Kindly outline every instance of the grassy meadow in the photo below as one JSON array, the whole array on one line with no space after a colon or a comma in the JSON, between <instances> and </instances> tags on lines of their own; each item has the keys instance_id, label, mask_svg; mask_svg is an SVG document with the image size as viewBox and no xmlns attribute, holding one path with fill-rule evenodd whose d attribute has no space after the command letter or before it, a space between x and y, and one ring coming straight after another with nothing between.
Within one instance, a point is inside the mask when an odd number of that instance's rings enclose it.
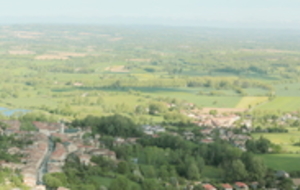
<instances>
[{"instance_id":1,"label":"grassy meadow","mask_svg":"<svg viewBox=\"0 0 300 190\"><path fill-rule=\"evenodd\" d=\"M284 170L288 172L292 171L299 170L300 166L300 154L266 154L262 155L257 155L262 158L267 166L273 169L278 170Z\"/></svg>"},{"instance_id":2,"label":"grassy meadow","mask_svg":"<svg viewBox=\"0 0 300 190\"><path fill-rule=\"evenodd\" d=\"M300 97L292 97L286 96L288 97L277 97L274 99L268 102L257 107L256 110L269 111L280 110L284 112L288 112L295 111L300 109Z\"/></svg>"},{"instance_id":3,"label":"grassy meadow","mask_svg":"<svg viewBox=\"0 0 300 190\"><path fill-rule=\"evenodd\" d=\"M253 133L252 136L253 138L257 139L262 136L268 139L273 143L277 144L281 146L284 152L295 152L300 153L300 146L295 146L292 144L299 142L300 142L300 131L296 128L289 128L289 132L287 133Z\"/></svg>"},{"instance_id":4,"label":"grassy meadow","mask_svg":"<svg viewBox=\"0 0 300 190\"><path fill-rule=\"evenodd\" d=\"M263 103L268 101L268 97L260 97L250 96L248 97L243 97L240 101L235 107L238 108L251 108L259 105Z\"/></svg>"}]
</instances>

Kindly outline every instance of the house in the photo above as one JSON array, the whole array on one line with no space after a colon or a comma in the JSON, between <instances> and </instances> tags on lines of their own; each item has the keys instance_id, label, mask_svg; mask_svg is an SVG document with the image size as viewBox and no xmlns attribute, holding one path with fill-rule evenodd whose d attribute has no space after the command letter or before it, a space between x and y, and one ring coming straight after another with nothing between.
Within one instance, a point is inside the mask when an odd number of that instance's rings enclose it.
<instances>
[{"instance_id":1,"label":"house","mask_svg":"<svg viewBox=\"0 0 300 190\"><path fill-rule=\"evenodd\" d=\"M31 187L35 187L37 181L36 180L36 176L31 175L27 174L24 174L23 181L25 185Z\"/></svg>"},{"instance_id":2,"label":"house","mask_svg":"<svg viewBox=\"0 0 300 190\"><path fill-rule=\"evenodd\" d=\"M79 138L81 139L83 135L85 132L84 132L79 128L72 128L68 129L64 129L64 134L70 138L75 137L75 138Z\"/></svg>"},{"instance_id":3,"label":"house","mask_svg":"<svg viewBox=\"0 0 300 190\"><path fill-rule=\"evenodd\" d=\"M246 128L251 128L252 126L252 120L246 120L242 121L241 125L248 127Z\"/></svg>"},{"instance_id":4,"label":"house","mask_svg":"<svg viewBox=\"0 0 300 190\"><path fill-rule=\"evenodd\" d=\"M140 138L127 138L126 141L127 143L132 144L136 144L136 141Z\"/></svg>"},{"instance_id":5,"label":"house","mask_svg":"<svg viewBox=\"0 0 300 190\"><path fill-rule=\"evenodd\" d=\"M64 187L60 187L56 190L71 190L69 189Z\"/></svg>"},{"instance_id":6,"label":"house","mask_svg":"<svg viewBox=\"0 0 300 190\"><path fill-rule=\"evenodd\" d=\"M183 135L184 136L186 140L193 140L195 138L195 134L189 131L188 132L184 132Z\"/></svg>"},{"instance_id":7,"label":"house","mask_svg":"<svg viewBox=\"0 0 300 190\"><path fill-rule=\"evenodd\" d=\"M36 190L46 190L46 186L44 185L38 185L33 189Z\"/></svg>"},{"instance_id":8,"label":"house","mask_svg":"<svg viewBox=\"0 0 300 190\"><path fill-rule=\"evenodd\" d=\"M245 183L241 182L236 182L234 185L235 190L249 190L249 188Z\"/></svg>"},{"instance_id":9,"label":"house","mask_svg":"<svg viewBox=\"0 0 300 190\"><path fill-rule=\"evenodd\" d=\"M222 190L233 190L233 187L229 184L221 184Z\"/></svg>"},{"instance_id":10,"label":"house","mask_svg":"<svg viewBox=\"0 0 300 190\"><path fill-rule=\"evenodd\" d=\"M113 143L114 146L119 146L125 143L125 139L123 138L118 137L116 138L115 139Z\"/></svg>"},{"instance_id":11,"label":"house","mask_svg":"<svg viewBox=\"0 0 300 190\"><path fill-rule=\"evenodd\" d=\"M210 135L212 133L213 129L211 128L205 128L207 129L203 129L199 132L201 132L201 134L206 135Z\"/></svg>"},{"instance_id":12,"label":"house","mask_svg":"<svg viewBox=\"0 0 300 190\"><path fill-rule=\"evenodd\" d=\"M210 184L203 184L202 187L206 190L217 190L215 187Z\"/></svg>"},{"instance_id":13,"label":"house","mask_svg":"<svg viewBox=\"0 0 300 190\"><path fill-rule=\"evenodd\" d=\"M111 151L107 149L94 149L90 151L89 150L89 154L95 156L101 156L107 158L109 158L113 160L116 160L116 156L115 152Z\"/></svg>"},{"instance_id":14,"label":"house","mask_svg":"<svg viewBox=\"0 0 300 190\"><path fill-rule=\"evenodd\" d=\"M145 134L149 135L153 135L153 134L165 132L165 129L164 128L160 126L156 126L145 125L141 127L143 128L142 129Z\"/></svg>"},{"instance_id":15,"label":"house","mask_svg":"<svg viewBox=\"0 0 300 190\"><path fill-rule=\"evenodd\" d=\"M287 172L280 170L281 171L277 171L275 174L276 177L279 178L289 178L290 176Z\"/></svg>"},{"instance_id":16,"label":"house","mask_svg":"<svg viewBox=\"0 0 300 190\"><path fill-rule=\"evenodd\" d=\"M96 148L94 146L79 144L77 144L78 151L82 153L85 153L91 151L92 150Z\"/></svg>"},{"instance_id":17,"label":"house","mask_svg":"<svg viewBox=\"0 0 300 190\"><path fill-rule=\"evenodd\" d=\"M201 142L201 143L208 144L212 143L215 141L211 138L204 138L206 139L202 139Z\"/></svg>"},{"instance_id":18,"label":"house","mask_svg":"<svg viewBox=\"0 0 300 190\"><path fill-rule=\"evenodd\" d=\"M12 147L7 150L8 153L13 155L16 154L20 154L21 153L21 149L16 147Z\"/></svg>"},{"instance_id":19,"label":"house","mask_svg":"<svg viewBox=\"0 0 300 190\"><path fill-rule=\"evenodd\" d=\"M69 141L68 135L67 137L65 134L57 133L52 133L51 136L52 139L59 139L61 142L65 142Z\"/></svg>"},{"instance_id":20,"label":"house","mask_svg":"<svg viewBox=\"0 0 300 190\"><path fill-rule=\"evenodd\" d=\"M90 155L86 154L81 154L77 157L79 157L80 163L84 164L85 165L89 165L91 157Z\"/></svg>"},{"instance_id":21,"label":"house","mask_svg":"<svg viewBox=\"0 0 300 190\"><path fill-rule=\"evenodd\" d=\"M59 133L61 130L62 124L58 123L46 123L36 121L32 123L34 124L33 125L37 128L38 132L47 135L45 136L50 136L51 133Z\"/></svg>"},{"instance_id":22,"label":"house","mask_svg":"<svg viewBox=\"0 0 300 190\"><path fill-rule=\"evenodd\" d=\"M294 184L294 185L299 186L300 186L300 178L296 178L292 179L292 180Z\"/></svg>"},{"instance_id":23,"label":"house","mask_svg":"<svg viewBox=\"0 0 300 190\"><path fill-rule=\"evenodd\" d=\"M66 159L67 155L67 153L63 145L59 143L56 143L56 147L54 151L52 153L50 158L51 162L58 162L64 164L64 160Z\"/></svg>"},{"instance_id":24,"label":"house","mask_svg":"<svg viewBox=\"0 0 300 190\"><path fill-rule=\"evenodd\" d=\"M7 125L7 126L3 131L5 135L11 135L19 131L20 131L20 127L21 125L20 121L14 120L10 121L12 120L6 120L1 122L3 122L3 123Z\"/></svg>"},{"instance_id":25,"label":"house","mask_svg":"<svg viewBox=\"0 0 300 190\"><path fill-rule=\"evenodd\" d=\"M63 143L66 148L67 152L70 153L74 152L78 150L78 147L74 144L71 142L65 142Z\"/></svg>"},{"instance_id":26,"label":"house","mask_svg":"<svg viewBox=\"0 0 300 190\"><path fill-rule=\"evenodd\" d=\"M46 172L51 173L58 173L62 172L61 164L60 166L59 163L51 162L50 161L47 165L47 167L48 171Z\"/></svg>"},{"instance_id":27,"label":"house","mask_svg":"<svg viewBox=\"0 0 300 190\"><path fill-rule=\"evenodd\" d=\"M21 124L20 121L16 120L3 120L5 121L1 121L6 124L7 124L8 128L15 129L13 130L19 131L20 129Z\"/></svg>"},{"instance_id":28,"label":"house","mask_svg":"<svg viewBox=\"0 0 300 190\"><path fill-rule=\"evenodd\" d=\"M259 183L257 182L252 182L252 184L251 182L249 186L252 188L250 189L258 189L259 185Z\"/></svg>"}]
</instances>

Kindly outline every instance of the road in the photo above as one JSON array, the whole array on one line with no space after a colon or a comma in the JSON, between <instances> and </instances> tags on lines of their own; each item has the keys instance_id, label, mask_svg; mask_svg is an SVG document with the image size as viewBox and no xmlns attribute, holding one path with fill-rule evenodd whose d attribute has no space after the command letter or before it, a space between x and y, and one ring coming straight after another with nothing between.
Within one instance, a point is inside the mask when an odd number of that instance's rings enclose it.
<instances>
[{"instance_id":1,"label":"road","mask_svg":"<svg viewBox=\"0 0 300 190\"><path fill-rule=\"evenodd\" d=\"M46 174L48 169L47 166L49 160L51 155L54 150L54 143L49 137L48 144L48 151L43 160L37 172L37 185L41 185L45 183L43 183L43 178L44 174Z\"/></svg>"}]
</instances>

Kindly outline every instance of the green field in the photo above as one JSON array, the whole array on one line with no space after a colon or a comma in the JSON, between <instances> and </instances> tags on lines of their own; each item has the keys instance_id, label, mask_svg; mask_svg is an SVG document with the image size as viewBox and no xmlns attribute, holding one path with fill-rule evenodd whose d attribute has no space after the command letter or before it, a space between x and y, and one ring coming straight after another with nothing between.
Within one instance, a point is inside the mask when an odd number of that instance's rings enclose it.
<instances>
[{"instance_id":1,"label":"green field","mask_svg":"<svg viewBox=\"0 0 300 190\"><path fill-rule=\"evenodd\" d=\"M283 151L288 152L300 152L300 146L293 146L293 144L300 141L300 131L299 131L295 128L290 128L288 133L256 133L252 134L252 137L256 139L257 139L261 136L262 136L268 139L273 143L280 145L283 149Z\"/></svg>"},{"instance_id":2,"label":"green field","mask_svg":"<svg viewBox=\"0 0 300 190\"><path fill-rule=\"evenodd\" d=\"M262 158L267 166L273 169L278 170L284 170L288 172L291 171L299 170L300 166L300 154L267 154L263 155L257 155Z\"/></svg>"},{"instance_id":3,"label":"green field","mask_svg":"<svg viewBox=\"0 0 300 190\"><path fill-rule=\"evenodd\" d=\"M297 83L291 83L281 84L275 85L276 96L291 97L295 96L299 96L300 92L300 84L299 82Z\"/></svg>"},{"instance_id":4,"label":"green field","mask_svg":"<svg viewBox=\"0 0 300 190\"><path fill-rule=\"evenodd\" d=\"M268 97L243 97L240 102L236 105L236 108L246 108L246 109L251 107L251 108L260 104L264 102L268 101Z\"/></svg>"},{"instance_id":5,"label":"green field","mask_svg":"<svg viewBox=\"0 0 300 190\"><path fill-rule=\"evenodd\" d=\"M282 111L295 111L300 109L300 97L276 97L275 99L262 105L257 107L256 110L271 111L281 110Z\"/></svg>"}]
</instances>

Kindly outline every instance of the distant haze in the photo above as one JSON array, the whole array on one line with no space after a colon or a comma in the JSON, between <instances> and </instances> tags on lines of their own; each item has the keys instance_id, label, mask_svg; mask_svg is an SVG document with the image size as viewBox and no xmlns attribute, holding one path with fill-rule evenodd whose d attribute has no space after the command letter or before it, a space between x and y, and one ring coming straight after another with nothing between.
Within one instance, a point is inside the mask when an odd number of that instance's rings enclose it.
<instances>
[{"instance_id":1,"label":"distant haze","mask_svg":"<svg viewBox=\"0 0 300 190\"><path fill-rule=\"evenodd\" d=\"M202 0L112 0L108 1L94 0L25 0L27 1L14 0L1 2L0 11L0 24L53 23L88 24L128 24L151 25L199 26L221 27L280 28L295 28L300 29L300 0Z\"/></svg>"}]
</instances>

